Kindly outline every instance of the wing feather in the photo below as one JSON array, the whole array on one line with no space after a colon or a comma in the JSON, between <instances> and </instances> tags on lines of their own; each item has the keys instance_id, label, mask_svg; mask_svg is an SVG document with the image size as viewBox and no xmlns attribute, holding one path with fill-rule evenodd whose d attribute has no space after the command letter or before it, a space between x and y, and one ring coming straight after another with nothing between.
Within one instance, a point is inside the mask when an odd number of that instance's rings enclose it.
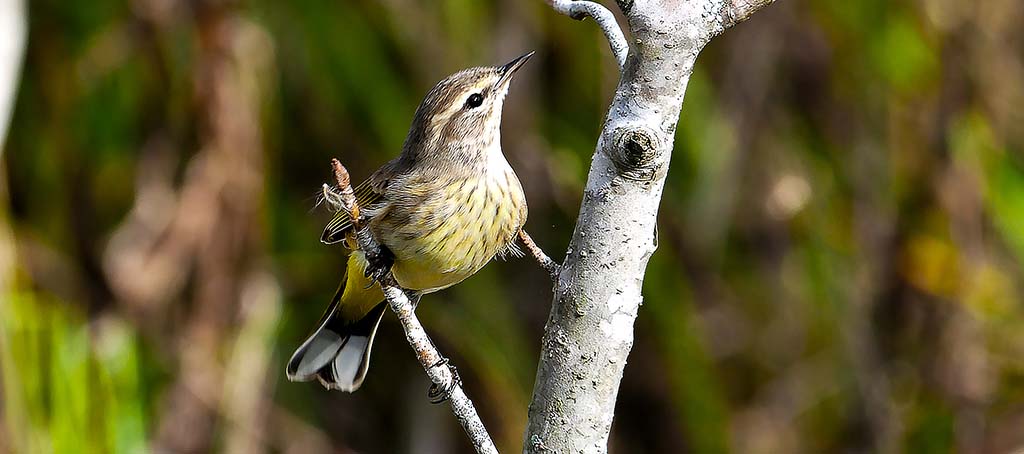
<instances>
[{"instance_id":1,"label":"wing feather","mask_svg":"<svg viewBox=\"0 0 1024 454\"><path fill-rule=\"evenodd\" d=\"M326 226L322 234L321 241L326 244L333 244L344 240L346 232L352 228L350 213L346 210L342 209L336 213L332 220ZM359 184L354 190L354 194L357 202L361 208L365 209L380 201L384 197L377 189L371 178Z\"/></svg>"}]
</instances>

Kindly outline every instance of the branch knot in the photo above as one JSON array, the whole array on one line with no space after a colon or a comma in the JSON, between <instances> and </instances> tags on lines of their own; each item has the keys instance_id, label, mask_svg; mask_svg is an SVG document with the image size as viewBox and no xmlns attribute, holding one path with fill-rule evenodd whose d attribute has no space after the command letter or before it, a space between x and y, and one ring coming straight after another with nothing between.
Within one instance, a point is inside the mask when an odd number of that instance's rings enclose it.
<instances>
[{"instance_id":1,"label":"branch knot","mask_svg":"<svg viewBox=\"0 0 1024 454\"><path fill-rule=\"evenodd\" d=\"M614 134L614 145L611 149L609 155L623 177L629 180L638 181L649 181L653 179L659 166L656 159L660 153L661 145L657 134L642 126L631 126L617 129Z\"/></svg>"}]
</instances>

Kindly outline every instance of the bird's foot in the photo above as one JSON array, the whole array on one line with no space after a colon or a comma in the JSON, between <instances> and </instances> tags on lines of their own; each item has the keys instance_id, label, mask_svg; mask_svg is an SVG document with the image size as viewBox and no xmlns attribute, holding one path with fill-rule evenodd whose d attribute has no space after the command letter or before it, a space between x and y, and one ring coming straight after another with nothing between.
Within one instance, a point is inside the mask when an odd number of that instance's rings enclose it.
<instances>
[{"instance_id":1,"label":"bird's foot","mask_svg":"<svg viewBox=\"0 0 1024 454\"><path fill-rule=\"evenodd\" d=\"M385 246L375 241L363 241L363 239L359 239L359 244L374 246L363 250L367 263L364 275L372 280L370 285L380 282L391 270L395 258L392 252ZM369 228L363 228L356 235L370 235Z\"/></svg>"},{"instance_id":2,"label":"bird's foot","mask_svg":"<svg viewBox=\"0 0 1024 454\"><path fill-rule=\"evenodd\" d=\"M443 388L434 382L428 390L428 398L431 403L435 404L439 404L448 400L455 388L461 386L462 382L455 366L446 358L443 358L430 367L447 366L451 374L452 378Z\"/></svg>"}]
</instances>

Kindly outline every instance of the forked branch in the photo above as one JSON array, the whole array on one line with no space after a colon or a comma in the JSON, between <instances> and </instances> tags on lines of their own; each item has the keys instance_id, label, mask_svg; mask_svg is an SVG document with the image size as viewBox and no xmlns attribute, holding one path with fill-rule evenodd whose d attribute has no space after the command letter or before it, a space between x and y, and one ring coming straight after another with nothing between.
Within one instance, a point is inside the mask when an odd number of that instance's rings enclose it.
<instances>
[{"instance_id":1,"label":"forked branch","mask_svg":"<svg viewBox=\"0 0 1024 454\"><path fill-rule=\"evenodd\" d=\"M387 272L379 282L386 299L391 309L397 316L403 328L408 342L415 352L418 360L434 385L431 390L445 390L454 414L469 436L478 453L497 454L497 450L471 401L462 388L461 382L431 341L415 314L413 305L405 291L398 286L391 273ZM331 165L339 192L327 195L330 191L324 191L329 203L337 203L351 215L354 228L359 232L364 228L358 204L355 198L347 169L336 159L332 159ZM356 235L360 250L374 250L380 247L374 243L373 235Z\"/></svg>"},{"instance_id":2,"label":"forked branch","mask_svg":"<svg viewBox=\"0 0 1024 454\"><path fill-rule=\"evenodd\" d=\"M553 9L576 20L582 20L587 17L592 17L602 30L617 61L620 70L624 67L629 48L627 41L612 12L599 3L590 1L568 0L547 0Z\"/></svg>"},{"instance_id":3,"label":"forked branch","mask_svg":"<svg viewBox=\"0 0 1024 454\"><path fill-rule=\"evenodd\" d=\"M629 71L623 70L596 145L574 232L555 283L552 306L545 329L524 443L527 453L606 453L620 384L634 337L634 323L642 302L642 288L648 261L657 246L656 221L686 87L700 50L714 37L753 14L772 0L617 0L630 28ZM558 12L578 19L589 14L602 25L621 64L625 61L626 47L621 31L609 32L615 23L611 13L596 3L565 0L547 0Z\"/></svg>"}]
</instances>

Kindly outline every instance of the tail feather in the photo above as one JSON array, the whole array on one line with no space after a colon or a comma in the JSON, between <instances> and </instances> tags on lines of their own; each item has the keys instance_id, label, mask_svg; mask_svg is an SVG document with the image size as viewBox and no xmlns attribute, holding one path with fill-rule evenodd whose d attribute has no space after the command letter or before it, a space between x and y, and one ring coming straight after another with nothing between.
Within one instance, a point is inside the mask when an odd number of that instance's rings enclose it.
<instances>
[{"instance_id":1,"label":"tail feather","mask_svg":"<svg viewBox=\"0 0 1024 454\"><path fill-rule=\"evenodd\" d=\"M294 353L288 363L286 371L287 378L292 381L309 381L317 378L326 388L352 392L359 388L367 373L373 340L385 308L384 302L378 304L359 321L347 321L342 319L339 309L339 304L343 290L340 289L322 319L318 328Z\"/></svg>"}]
</instances>

